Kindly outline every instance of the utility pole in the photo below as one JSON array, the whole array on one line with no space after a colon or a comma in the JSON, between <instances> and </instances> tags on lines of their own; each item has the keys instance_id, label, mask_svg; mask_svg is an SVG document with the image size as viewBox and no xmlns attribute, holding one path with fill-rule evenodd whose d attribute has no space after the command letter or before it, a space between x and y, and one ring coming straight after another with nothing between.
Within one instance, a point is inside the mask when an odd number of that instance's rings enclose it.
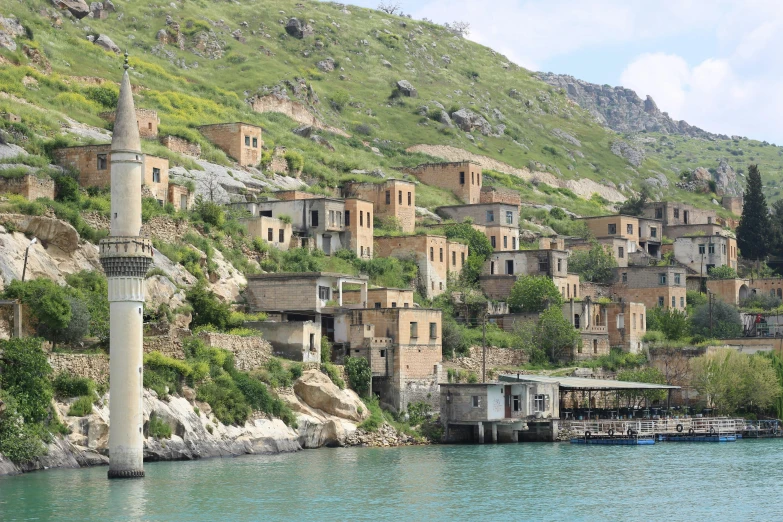
<instances>
[{"instance_id":1,"label":"utility pole","mask_svg":"<svg viewBox=\"0 0 783 522\"><path fill-rule=\"evenodd\" d=\"M24 282L25 280L26 273L26 269L28 258L29 251L32 246L37 243L37 238L33 237L28 246L26 247L23 267L23 271L21 281Z\"/></svg>"}]
</instances>

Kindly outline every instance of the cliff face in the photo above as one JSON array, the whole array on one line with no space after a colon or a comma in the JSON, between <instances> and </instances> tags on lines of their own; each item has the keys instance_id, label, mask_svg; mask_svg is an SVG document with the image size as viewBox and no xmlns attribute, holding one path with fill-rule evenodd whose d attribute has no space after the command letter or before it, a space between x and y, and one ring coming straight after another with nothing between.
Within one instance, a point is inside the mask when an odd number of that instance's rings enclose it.
<instances>
[{"instance_id":1,"label":"cliff face","mask_svg":"<svg viewBox=\"0 0 783 522\"><path fill-rule=\"evenodd\" d=\"M591 112L599 123L618 132L638 132L645 131L712 139L728 139L728 136L713 134L691 125L683 120L674 120L665 112L661 112L654 101L649 95L644 99L640 98L635 91L621 86L615 87L593 84L570 76L551 73L540 73L539 78L548 84L563 89L569 98L585 109Z\"/></svg>"}]
</instances>

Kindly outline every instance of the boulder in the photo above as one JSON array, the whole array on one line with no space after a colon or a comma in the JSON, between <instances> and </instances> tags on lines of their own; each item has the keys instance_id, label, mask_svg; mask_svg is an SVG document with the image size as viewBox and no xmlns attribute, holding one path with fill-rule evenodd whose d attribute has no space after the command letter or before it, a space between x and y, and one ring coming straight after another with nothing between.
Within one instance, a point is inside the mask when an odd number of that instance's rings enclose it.
<instances>
[{"instance_id":1,"label":"boulder","mask_svg":"<svg viewBox=\"0 0 783 522\"><path fill-rule=\"evenodd\" d=\"M703 167L699 167L693 171L691 177L692 180L707 181L712 180L712 176L708 170Z\"/></svg>"},{"instance_id":2,"label":"boulder","mask_svg":"<svg viewBox=\"0 0 783 522\"><path fill-rule=\"evenodd\" d=\"M19 21L14 18L5 18L0 15L0 47L3 47L11 51L15 51L17 47L15 40L16 37L24 35L26 31Z\"/></svg>"},{"instance_id":3,"label":"boulder","mask_svg":"<svg viewBox=\"0 0 783 522\"><path fill-rule=\"evenodd\" d=\"M616 140L611 145L610 149L612 153L625 159L632 165L636 167L639 167L644 159L645 153L643 149L632 146L625 142L620 140Z\"/></svg>"},{"instance_id":4,"label":"boulder","mask_svg":"<svg viewBox=\"0 0 783 522\"><path fill-rule=\"evenodd\" d=\"M307 370L294 384L294 390L297 396L305 403L311 407L322 411L328 414L358 422L360 422L368 416L367 409L356 394L350 390L341 390L325 375L317 370Z\"/></svg>"},{"instance_id":5,"label":"boulder","mask_svg":"<svg viewBox=\"0 0 783 522\"><path fill-rule=\"evenodd\" d=\"M56 246L67 253L71 253L78 249L79 243L79 235L75 228L68 223L55 218L51 218L42 216L33 216L13 214L2 215L2 221L13 223L17 231L21 232L29 236L34 236L46 246L47 243Z\"/></svg>"},{"instance_id":6,"label":"boulder","mask_svg":"<svg viewBox=\"0 0 783 522\"><path fill-rule=\"evenodd\" d=\"M384 60L381 61L381 65L385 67L390 68L392 67L392 64L388 61L384 59Z\"/></svg>"},{"instance_id":7,"label":"boulder","mask_svg":"<svg viewBox=\"0 0 783 522\"><path fill-rule=\"evenodd\" d=\"M334 60L331 58L327 58L323 60L316 63L316 67L323 72L330 72L334 71Z\"/></svg>"},{"instance_id":8,"label":"boulder","mask_svg":"<svg viewBox=\"0 0 783 522\"><path fill-rule=\"evenodd\" d=\"M295 134L302 137L309 138L312 134L314 130L312 126L308 125L302 125L291 131Z\"/></svg>"},{"instance_id":9,"label":"boulder","mask_svg":"<svg viewBox=\"0 0 783 522\"><path fill-rule=\"evenodd\" d=\"M107 35L101 34L96 39L94 43L99 46L106 50L111 51L120 54L121 50Z\"/></svg>"},{"instance_id":10,"label":"boulder","mask_svg":"<svg viewBox=\"0 0 783 522\"><path fill-rule=\"evenodd\" d=\"M409 97L414 98L418 96L417 90L413 86L409 81L405 80L399 80L396 84L398 92L403 95Z\"/></svg>"},{"instance_id":11,"label":"boulder","mask_svg":"<svg viewBox=\"0 0 783 522\"><path fill-rule=\"evenodd\" d=\"M76 19L81 19L89 15L90 9L87 3L83 0L53 0L54 5L60 9L67 9Z\"/></svg>"},{"instance_id":12,"label":"boulder","mask_svg":"<svg viewBox=\"0 0 783 522\"><path fill-rule=\"evenodd\" d=\"M439 122L444 125L448 127L452 127L453 125L451 118L448 113L444 110L441 110L439 114Z\"/></svg>"},{"instance_id":13,"label":"boulder","mask_svg":"<svg viewBox=\"0 0 783 522\"><path fill-rule=\"evenodd\" d=\"M285 26L285 31L291 36L300 39L313 35L314 32L312 26L301 21L294 17L293 17L288 20Z\"/></svg>"},{"instance_id":14,"label":"boulder","mask_svg":"<svg viewBox=\"0 0 783 522\"><path fill-rule=\"evenodd\" d=\"M481 134L486 136L493 135L494 132L492 127L486 119L478 114L475 113L469 109L463 108L451 113L451 118L456 126L466 132L470 132L475 129L479 130Z\"/></svg>"}]
</instances>

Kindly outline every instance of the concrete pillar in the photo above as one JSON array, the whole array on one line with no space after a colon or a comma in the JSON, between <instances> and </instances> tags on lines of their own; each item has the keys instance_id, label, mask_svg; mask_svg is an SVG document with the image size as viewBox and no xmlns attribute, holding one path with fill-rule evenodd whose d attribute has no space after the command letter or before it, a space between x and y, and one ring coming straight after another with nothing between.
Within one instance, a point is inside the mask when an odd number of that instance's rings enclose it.
<instances>
[{"instance_id":1,"label":"concrete pillar","mask_svg":"<svg viewBox=\"0 0 783 522\"><path fill-rule=\"evenodd\" d=\"M21 303L17 301L13 305L13 310L14 322L13 326L12 337L20 338L23 336L22 331L22 307Z\"/></svg>"},{"instance_id":2,"label":"concrete pillar","mask_svg":"<svg viewBox=\"0 0 783 522\"><path fill-rule=\"evenodd\" d=\"M519 431L517 430L512 430L511 435L511 441L514 442L518 442L519 440Z\"/></svg>"},{"instance_id":3,"label":"concrete pillar","mask_svg":"<svg viewBox=\"0 0 783 522\"><path fill-rule=\"evenodd\" d=\"M493 422L492 424L491 422L491 441L492 443L496 443L498 442L498 438L497 423Z\"/></svg>"},{"instance_id":4,"label":"concrete pillar","mask_svg":"<svg viewBox=\"0 0 783 522\"><path fill-rule=\"evenodd\" d=\"M342 279L338 279L338 302L340 307L342 307L343 303L342 298L342 289L343 281Z\"/></svg>"},{"instance_id":5,"label":"concrete pillar","mask_svg":"<svg viewBox=\"0 0 783 522\"><path fill-rule=\"evenodd\" d=\"M480 444L484 444L485 440L484 439L484 427L482 422L478 422L477 425L477 433L478 443Z\"/></svg>"}]
</instances>

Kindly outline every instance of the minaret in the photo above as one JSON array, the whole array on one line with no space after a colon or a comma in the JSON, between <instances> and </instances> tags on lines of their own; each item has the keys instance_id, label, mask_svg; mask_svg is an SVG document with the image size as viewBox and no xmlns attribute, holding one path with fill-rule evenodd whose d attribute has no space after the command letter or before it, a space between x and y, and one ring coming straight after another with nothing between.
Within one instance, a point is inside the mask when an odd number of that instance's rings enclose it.
<instances>
[{"instance_id":1,"label":"minaret","mask_svg":"<svg viewBox=\"0 0 783 522\"><path fill-rule=\"evenodd\" d=\"M152 261L152 243L140 237L142 221L141 215L142 159L138 126L128 72L128 56L126 52L111 148L111 221L110 236L100 242L100 260L108 279L108 299L110 303L110 387L109 478L126 478L143 477L143 411L142 407L143 371L143 328L144 278Z\"/></svg>"}]
</instances>

